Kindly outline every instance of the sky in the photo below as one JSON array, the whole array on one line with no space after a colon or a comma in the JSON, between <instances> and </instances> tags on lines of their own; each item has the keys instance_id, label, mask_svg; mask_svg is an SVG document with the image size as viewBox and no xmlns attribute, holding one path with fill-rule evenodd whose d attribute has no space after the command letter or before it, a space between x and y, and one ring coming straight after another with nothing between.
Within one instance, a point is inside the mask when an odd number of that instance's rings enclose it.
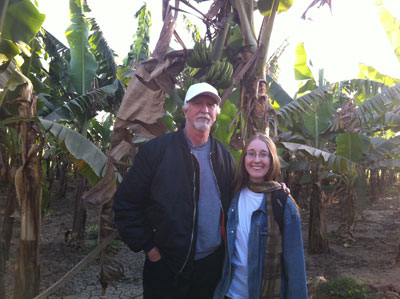
<instances>
[{"instance_id":1,"label":"sky","mask_svg":"<svg viewBox=\"0 0 400 299\"><path fill-rule=\"evenodd\" d=\"M380 72L400 79L400 64L379 21L378 9L374 4L376 0L332 0L332 12L326 5L321 8L314 7L307 14L308 20L302 20L301 15L313 0L295 0L289 11L279 14L275 19L269 51L271 55L287 38L290 44L278 61L280 69L278 83L293 97L300 83L294 79L295 48L299 43L304 42L307 56L313 63L314 75L317 79L318 69L324 68L324 77L330 82L334 82L356 78L358 74L358 64L361 63L375 67ZM94 16L111 48L123 59L127 54L137 27L137 20L133 17L145 1L136 0L87 0L88 4L92 11L90 16ZM40 12L45 14L46 18L43 27L67 45L65 31L69 24L69 0L37 0ZM152 16L152 25L150 35L150 50L154 49L162 27L161 14L161 0L146 1ZM400 19L400 0L383 0L384 5L396 18ZM188 35L182 25L178 23L176 30L189 48L192 46ZM201 21L194 16L190 16L190 20L199 26L200 31L204 32L205 27ZM262 18L260 14L255 12L255 28L259 28ZM200 6L201 10L206 12L212 1L205 1ZM181 8L192 11L182 4ZM191 1L196 7L200 7L196 2ZM177 50L179 45L174 44Z\"/></svg>"}]
</instances>

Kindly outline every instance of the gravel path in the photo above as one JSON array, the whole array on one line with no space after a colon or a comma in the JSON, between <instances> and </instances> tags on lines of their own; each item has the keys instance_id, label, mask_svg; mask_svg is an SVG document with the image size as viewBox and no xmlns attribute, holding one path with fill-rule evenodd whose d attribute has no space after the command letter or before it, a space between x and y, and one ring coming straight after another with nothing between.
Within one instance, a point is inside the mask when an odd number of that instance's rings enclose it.
<instances>
[{"instance_id":1,"label":"gravel path","mask_svg":"<svg viewBox=\"0 0 400 299\"><path fill-rule=\"evenodd\" d=\"M40 248L40 260L41 274L40 293L42 293L59 280L69 271L88 255L91 249L95 247L97 241L92 239L90 235L90 230L97 229L99 211L97 207L88 206L87 225L87 235L86 248L80 250L67 246L64 239L65 233L71 229L73 216L73 198L66 198L53 201L49 210L43 217L42 224ZM117 252L115 258L123 264L124 270L124 278L114 283L116 287L109 285L104 296L101 295L102 291L101 285L99 281L100 267L98 258L91 261L68 282L51 294L48 298L53 299L57 298L68 299L76 298L80 299L93 298L142 298L142 274L144 259L144 253L133 253L123 242L118 241L119 250ZM7 264L6 299L12 298L14 283L14 275L13 271L17 257L20 229L20 219L16 216L14 225L13 238L11 243L10 258Z\"/></svg>"},{"instance_id":2,"label":"gravel path","mask_svg":"<svg viewBox=\"0 0 400 299\"><path fill-rule=\"evenodd\" d=\"M111 286L108 287L104 296L101 295L102 291L98 278L99 278L99 263L97 259L93 261L81 271L69 282L63 287L58 290L52 295L47 298L51 299L60 298L67 299L71 299L75 298L79 299L90 298L106 298L115 299L119 298L123 299L128 298L142 298L142 270L144 259L144 255L134 253L125 246L123 245L116 257L124 264L125 276L122 280L116 282L115 287Z\"/></svg>"}]
</instances>

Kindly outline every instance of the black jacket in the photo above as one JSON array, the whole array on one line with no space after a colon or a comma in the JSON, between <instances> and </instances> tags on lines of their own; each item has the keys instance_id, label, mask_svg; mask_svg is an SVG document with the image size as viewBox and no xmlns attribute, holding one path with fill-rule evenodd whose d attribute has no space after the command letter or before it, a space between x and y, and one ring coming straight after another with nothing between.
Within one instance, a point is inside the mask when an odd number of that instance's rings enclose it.
<instances>
[{"instance_id":1,"label":"black jacket","mask_svg":"<svg viewBox=\"0 0 400 299\"><path fill-rule=\"evenodd\" d=\"M147 142L140 149L132 166L115 194L113 208L115 215L114 219L122 239L133 251L138 252L142 250L147 252L156 245L159 249L163 258L174 272L179 272L188 264L192 263L197 237L197 206L199 186L199 166L197 160L191 152L184 135L183 130L165 134ZM232 186L235 174L235 162L228 150L218 141L211 137L211 164L220 190L222 208L225 215L233 194Z\"/></svg>"}]
</instances>

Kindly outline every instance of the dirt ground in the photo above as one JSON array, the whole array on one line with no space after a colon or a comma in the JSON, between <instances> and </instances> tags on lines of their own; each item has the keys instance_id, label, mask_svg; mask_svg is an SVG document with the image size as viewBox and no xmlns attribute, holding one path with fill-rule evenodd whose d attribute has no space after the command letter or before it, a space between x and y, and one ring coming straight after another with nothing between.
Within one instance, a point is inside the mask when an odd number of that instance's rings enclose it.
<instances>
[{"instance_id":1,"label":"dirt ground","mask_svg":"<svg viewBox=\"0 0 400 299\"><path fill-rule=\"evenodd\" d=\"M302 220L307 272L309 281L314 281L316 277L321 276L328 280L349 276L374 288L377 299L381 298L400 299L400 265L395 265L394 261L398 252L400 235L400 201L398 193L388 197L380 199L377 203L365 206L359 214L354 236L356 241L344 245L342 239L338 236L337 231L341 221L341 213L339 204L330 203L327 209L327 215L330 253L311 255L307 253L308 213L302 210ZM64 233L71 229L72 221L73 198L55 200L50 207L50 212L44 215L42 227L42 236L40 252L41 256L41 292L59 279L70 269L86 256L84 250L76 250L65 245L64 240ZM71 295L79 293L82 285L92 283L97 285L98 269L97 261L93 261L86 270L86 279L80 279L79 284L69 284L55 293L51 298L66 298L66 294L73 298L77 298ZM16 256L18 242L19 222L16 221L10 259L8 265L7 298L11 298L13 283L13 268ZM90 206L87 227L96 227L98 209ZM143 256L141 256L135 269L136 273L135 279L140 279ZM313 285L309 293L313 296ZM108 298L107 296L97 298Z\"/></svg>"},{"instance_id":2,"label":"dirt ground","mask_svg":"<svg viewBox=\"0 0 400 299\"><path fill-rule=\"evenodd\" d=\"M390 196L381 199L374 204L368 204L360 210L354 232L355 242L346 242L339 236L338 229L341 223L341 210L338 203L330 203L327 209L327 216L330 252L326 254L307 254L308 214L303 212L302 219L307 273L309 281L321 276L328 280L344 277L352 277L358 282L367 284L376 292L375 299L388 298L395 299L400 298L400 264L394 264L399 249L400 231L400 197L395 193ZM313 291L312 286L310 292L312 296Z\"/></svg>"}]
</instances>

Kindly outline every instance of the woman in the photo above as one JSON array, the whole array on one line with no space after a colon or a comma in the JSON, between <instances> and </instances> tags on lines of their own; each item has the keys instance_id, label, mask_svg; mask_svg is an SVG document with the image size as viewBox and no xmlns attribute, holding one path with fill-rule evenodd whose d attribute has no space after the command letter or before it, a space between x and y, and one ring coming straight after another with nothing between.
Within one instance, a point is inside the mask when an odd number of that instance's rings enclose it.
<instances>
[{"instance_id":1,"label":"woman","mask_svg":"<svg viewBox=\"0 0 400 299\"><path fill-rule=\"evenodd\" d=\"M236 193L228 211L227 230L227 245L222 278L215 291L214 298L266 298L307 299L306 277L300 218L297 206L294 201L283 192L279 183L275 182L280 172L280 164L275 145L271 139L264 135L256 134L249 139L240 159L235 188Z\"/></svg>"}]
</instances>

